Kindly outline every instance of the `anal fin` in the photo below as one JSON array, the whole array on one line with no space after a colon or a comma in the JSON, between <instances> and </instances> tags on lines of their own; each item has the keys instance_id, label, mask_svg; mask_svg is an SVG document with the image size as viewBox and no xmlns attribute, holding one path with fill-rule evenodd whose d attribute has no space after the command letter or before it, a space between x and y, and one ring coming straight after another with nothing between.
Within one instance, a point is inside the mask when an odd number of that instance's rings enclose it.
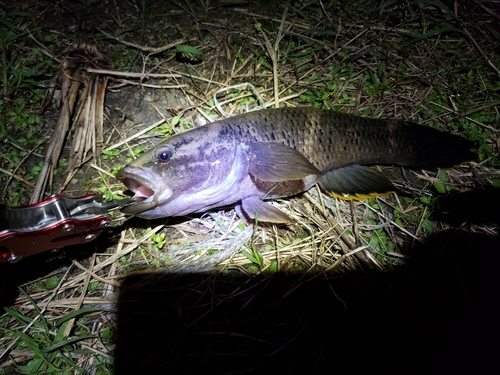
<instances>
[{"instance_id":1,"label":"anal fin","mask_svg":"<svg viewBox=\"0 0 500 375\"><path fill-rule=\"evenodd\" d=\"M346 200L361 200L387 194L399 191L384 175L370 167L358 165L351 165L345 167L339 168L328 172L321 177L318 182L322 189L331 196L340 198Z\"/></svg>"}]
</instances>

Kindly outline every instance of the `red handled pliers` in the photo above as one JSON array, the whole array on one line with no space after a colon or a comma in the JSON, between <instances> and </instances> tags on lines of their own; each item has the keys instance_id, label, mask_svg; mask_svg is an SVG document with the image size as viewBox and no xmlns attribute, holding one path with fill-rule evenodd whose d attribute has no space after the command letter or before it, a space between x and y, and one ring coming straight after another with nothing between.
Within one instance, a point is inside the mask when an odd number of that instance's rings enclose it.
<instances>
[{"instance_id":1,"label":"red handled pliers","mask_svg":"<svg viewBox=\"0 0 500 375\"><path fill-rule=\"evenodd\" d=\"M73 198L57 195L35 204L19 207L0 205L0 263L10 262L14 263L25 257L50 250L72 245L85 243L94 240L107 227L113 224L113 220L109 212L113 210L122 208L137 201L137 198L127 198L106 203L101 195L89 194L81 197Z\"/></svg>"}]
</instances>

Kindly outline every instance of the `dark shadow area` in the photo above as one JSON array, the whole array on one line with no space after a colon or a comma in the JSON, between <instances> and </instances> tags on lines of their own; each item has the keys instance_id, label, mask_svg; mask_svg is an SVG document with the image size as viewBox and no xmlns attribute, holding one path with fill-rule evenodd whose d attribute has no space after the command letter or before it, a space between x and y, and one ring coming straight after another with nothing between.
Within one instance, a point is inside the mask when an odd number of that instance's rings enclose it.
<instances>
[{"instance_id":1,"label":"dark shadow area","mask_svg":"<svg viewBox=\"0 0 500 375\"><path fill-rule=\"evenodd\" d=\"M64 266L71 264L71 259L75 259L84 264L86 260L94 253L106 252L109 248L109 239L113 233L113 230L108 230L106 234L102 234L98 239L90 243L71 246L56 250L42 253L27 257L16 263L11 264L7 263L0 264L0 308L7 306L11 306L13 302L19 295L18 285L19 286L39 278L44 278L55 270L61 269L61 277L65 269Z\"/></svg>"},{"instance_id":2,"label":"dark shadow area","mask_svg":"<svg viewBox=\"0 0 500 375\"><path fill-rule=\"evenodd\" d=\"M430 237L426 244L413 248L413 264L394 273L362 274L343 277L276 274L272 276L252 279L210 274L184 275L151 274L127 277L120 295L116 363L116 374L143 373L199 374L208 372L221 374L256 373L338 374L355 373L434 374L500 374L499 349L500 276L497 270L500 259L500 242L498 237L471 234L463 231L449 231Z\"/></svg>"},{"instance_id":3,"label":"dark shadow area","mask_svg":"<svg viewBox=\"0 0 500 375\"><path fill-rule=\"evenodd\" d=\"M48 274L54 270L59 268L66 263L68 263L68 259L64 257L49 255L46 253L42 253L21 260L20 262L12 264L6 263L0 265L0 308L7 306L11 306L14 301L19 295L18 286Z\"/></svg>"},{"instance_id":4,"label":"dark shadow area","mask_svg":"<svg viewBox=\"0 0 500 375\"><path fill-rule=\"evenodd\" d=\"M443 202L441 218L468 228L445 231L434 235L412 249L410 265L389 273L363 273L347 276L287 274L278 274L253 278L229 274L168 274L154 273L128 276L123 283L118 302L117 344L115 360L116 374L207 374L283 373L306 374L356 373L429 374L500 374L500 363L497 359L500 348L500 275L497 269L500 262L500 237L475 234L463 220L498 223L499 208L496 190L453 195L448 202ZM1 270L0 297L5 306L17 295L17 285L48 273L69 260L65 257L47 258L47 254L40 254L13 265L2 265ZM106 242L95 242L95 246L66 249L79 258L88 256L88 252L107 248Z\"/></svg>"},{"instance_id":5,"label":"dark shadow area","mask_svg":"<svg viewBox=\"0 0 500 375\"><path fill-rule=\"evenodd\" d=\"M485 247L472 249L460 248L441 255L438 262L429 267L403 270L397 274L385 274L330 278L323 276L302 283L298 282L300 276L280 275L250 281L241 278L201 275L152 275L128 278L120 296L116 366L117 373L176 373L199 374L208 371L220 373L267 373L274 371L300 373L359 373L363 371L390 373L435 374L459 373L498 374L500 366L496 359L499 348L497 337L500 333L498 317L500 302L500 278L496 269L499 259L499 240L455 235L454 240ZM444 240L449 243L449 237L439 236L434 241Z\"/></svg>"},{"instance_id":6,"label":"dark shadow area","mask_svg":"<svg viewBox=\"0 0 500 375\"><path fill-rule=\"evenodd\" d=\"M478 225L495 223L493 224L500 225L500 189L491 187L475 190L464 193L450 195L445 198L434 216L438 220L446 222L455 227L459 226L465 222Z\"/></svg>"}]
</instances>

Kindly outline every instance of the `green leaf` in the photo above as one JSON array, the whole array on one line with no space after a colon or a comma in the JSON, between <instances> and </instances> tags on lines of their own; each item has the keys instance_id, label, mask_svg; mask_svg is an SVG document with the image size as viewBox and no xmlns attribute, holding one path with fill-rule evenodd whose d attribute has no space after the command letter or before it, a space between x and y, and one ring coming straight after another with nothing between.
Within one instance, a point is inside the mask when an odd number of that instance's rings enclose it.
<instances>
[{"instance_id":1,"label":"green leaf","mask_svg":"<svg viewBox=\"0 0 500 375\"><path fill-rule=\"evenodd\" d=\"M5 312L7 313L19 321L24 324L30 324L32 321L32 319L24 315L9 307L4 307Z\"/></svg>"},{"instance_id":2,"label":"green leaf","mask_svg":"<svg viewBox=\"0 0 500 375\"><path fill-rule=\"evenodd\" d=\"M107 341L111 340L113 336L113 331L109 328L111 327L105 327L100 333L102 339Z\"/></svg>"},{"instance_id":3,"label":"green leaf","mask_svg":"<svg viewBox=\"0 0 500 375\"><path fill-rule=\"evenodd\" d=\"M171 125L171 126L175 126L180 123L181 119L181 117L177 115L173 117L172 116Z\"/></svg>"},{"instance_id":4,"label":"green leaf","mask_svg":"<svg viewBox=\"0 0 500 375\"><path fill-rule=\"evenodd\" d=\"M277 262L275 261L274 260L268 269L268 272L272 274L276 273L277 271Z\"/></svg>"},{"instance_id":5,"label":"green leaf","mask_svg":"<svg viewBox=\"0 0 500 375\"><path fill-rule=\"evenodd\" d=\"M460 33L460 30L449 24L445 24L445 26L437 29L431 30L425 33L426 34L421 34L417 32L409 34L406 33L402 33L404 34L413 37L413 39L407 43L407 45L415 43L424 40L430 39L435 37L443 33L447 32L451 32L451 31Z\"/></svg>"},{"instance_id":6,"label":"green leaf","mask_svg":"<svg viewBox=\"0 0 500 375\"><path fill-rule=\"evenodd\" d=\"M76 342L88 339L96 338L96 336L92 335L88 335L86 336L76 337L66 340L60 342L45 348L41 350L41 353L49 353L53 351Z\"/></svg>"},{"instance_id":7,"label":"green leaf","mask_svg":"<svg viewBox=\"0 0 500 375\"><path fill-rule=\"evenodd\" d=\"M420 198L419 196L419 201L426 205L430 205L431 203L431 197L425 196L421 196Z\"/></svg>"},{"instance_id":8,"label":"green leaf","mask_svg":"<svg viewBox=\"0 0 500 375\"><path fill-rule=\"evenodd\" d=\"M437 174L437 178L444 182L448 182L449 181L449 177L447 171L443 169L439 169Z\"/></svg>"},{"instance_id":9,"label":"green leaf","mask_svg":"<svg viewBox=\"0 0 500 375\"><path fill-rule=\"evenodd\" d=\"M249 252L245 250L241 250L241 253L248 259L253 263L254 263L258 264L258 260L251 254Z\"/></svg>"},{"instance_id":10,"label":"green leaf","mask_svg":"<svg viewBox=\"0 0 500 375\"><path fill-rule=\"evenodd\" d=\"M434 186L438 193L443 194L445 194L447 190L446 189L446 185L442 183L434 183Z\"/></svg>"},{"instance_id":11,"label":"green leaf","mask_svg":"<svg viewBox=\"0 0 500 375\"><path fill-rule=\"evenodd\" d=\"M378 236L374 235L370 238L370 239L369 243L371 247L375 249L379 244L379 240Z\"/></svg>"},{"instance_id":12,"label":"green leaf","mask_svg":"<svg viewBox=\"0 0 500 375\"><path fill-rule=\"evenodd\" d=\"M449 177L447 171L443 169L439 169L437 174L437 178L441 181L443 181L443 183L439 182L434 183L434 186L439 193L443 194L454 189L454 187L446 184L449 180Z\"/></svg>"},{"instance_id":13,"label":"green leaf","mask_svg":"<svg viewBox=\"0 0 500 375\"><path fill-rule=\"evenodd\" d=\"M40 348L38 343L31 337L25 333L21 331L17 331L15 332L24 343L29 348L34 352L37 353L41 353Z\"/></svg>"},{"instance_id":14,"label":"green leaf","mask_svg":"<svg viewBox=\"0 0 500 375\"><path fill-rule=\"evenodd\" d=\"M43 283L46 289L49 290L54 289L58 284L60 280L59 281L59 276L55 275L45 280L45 282Z\"/></svg>"},{"instance_id":15,"label":"green leaf","mask_svg":"<svg viewBox=\"0 0 500 375\"><path fill-rule=\"evenodd\" d=\"M176 47L176 51L180 53L185 53L195 55L202 55L203 53L202 51L194 47L193 47L186 45L177 45Z\"/></svg>"},{"instance_id":16,"label":"green leaf","mask_svg":"<svg viewBox=\"0 0 500 375\"><path fill-rule=\"evenodd\" d=\"M101 307L85 307L67 314L61 318L56 321L55 325L58 326L62 325L65 322L73 318L86 314L94 312L102 311L106 310Z\"/></svg>"},{"instance_id":17,"label":"green leaf","mask_svg":"<svg viewBox=\"0 0 500 375\"><path fill-rule=\"evenodd\" d=\"M432 233L433 231L432 223L428 220L424 220L421 225L424 230L428 233Z\"/></svg>"},{"instance_id":18,"label":"green leaf","mask_svg":"<svg viewBox=\"0 0 500 375\"><path fill-rule=\"evenodd\" d=\"M245 225L243 221L240 221L238 224L237 228L240 232L244 230L245 230Z\"/></svg>"},{"instance_id":19,"label":"green leaf","mask_svg":"<svg viewBox=\"0 0 500 375\"><path fill-rule=\"evenodd\" d=\"M34 374L39 373L39 370L41 366L44 362L44 358L34 358L34 359L30 361L27 365L23 366L17 366L17 369L23 372L24 373L30 374Z\"/></svg>"}]
</instances>

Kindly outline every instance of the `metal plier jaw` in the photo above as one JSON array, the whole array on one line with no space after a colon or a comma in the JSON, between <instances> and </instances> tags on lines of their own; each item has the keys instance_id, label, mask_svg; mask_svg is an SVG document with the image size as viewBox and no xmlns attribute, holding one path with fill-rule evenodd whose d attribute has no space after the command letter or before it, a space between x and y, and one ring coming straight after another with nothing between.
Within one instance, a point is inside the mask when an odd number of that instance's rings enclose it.
<instances>
[{"instance_id":1,"label":"metal plier jaw","mask_svg":"<svg viewBox=\"0 0 500 375\"><path fill-rule=\"evenodd\" d=\"M82 197L72 198L61 196L53 196L44 201L27 206L15 207L0 205L0 263L14 263L25 257L50 250L72 245L85 243L93 240L107 227L111 225L112 221L109 211L121 208L134 202L134 198L129 198L117 201L104 202L102 196L94 194L89 194Z\"/></svg>"}]
</instances>

